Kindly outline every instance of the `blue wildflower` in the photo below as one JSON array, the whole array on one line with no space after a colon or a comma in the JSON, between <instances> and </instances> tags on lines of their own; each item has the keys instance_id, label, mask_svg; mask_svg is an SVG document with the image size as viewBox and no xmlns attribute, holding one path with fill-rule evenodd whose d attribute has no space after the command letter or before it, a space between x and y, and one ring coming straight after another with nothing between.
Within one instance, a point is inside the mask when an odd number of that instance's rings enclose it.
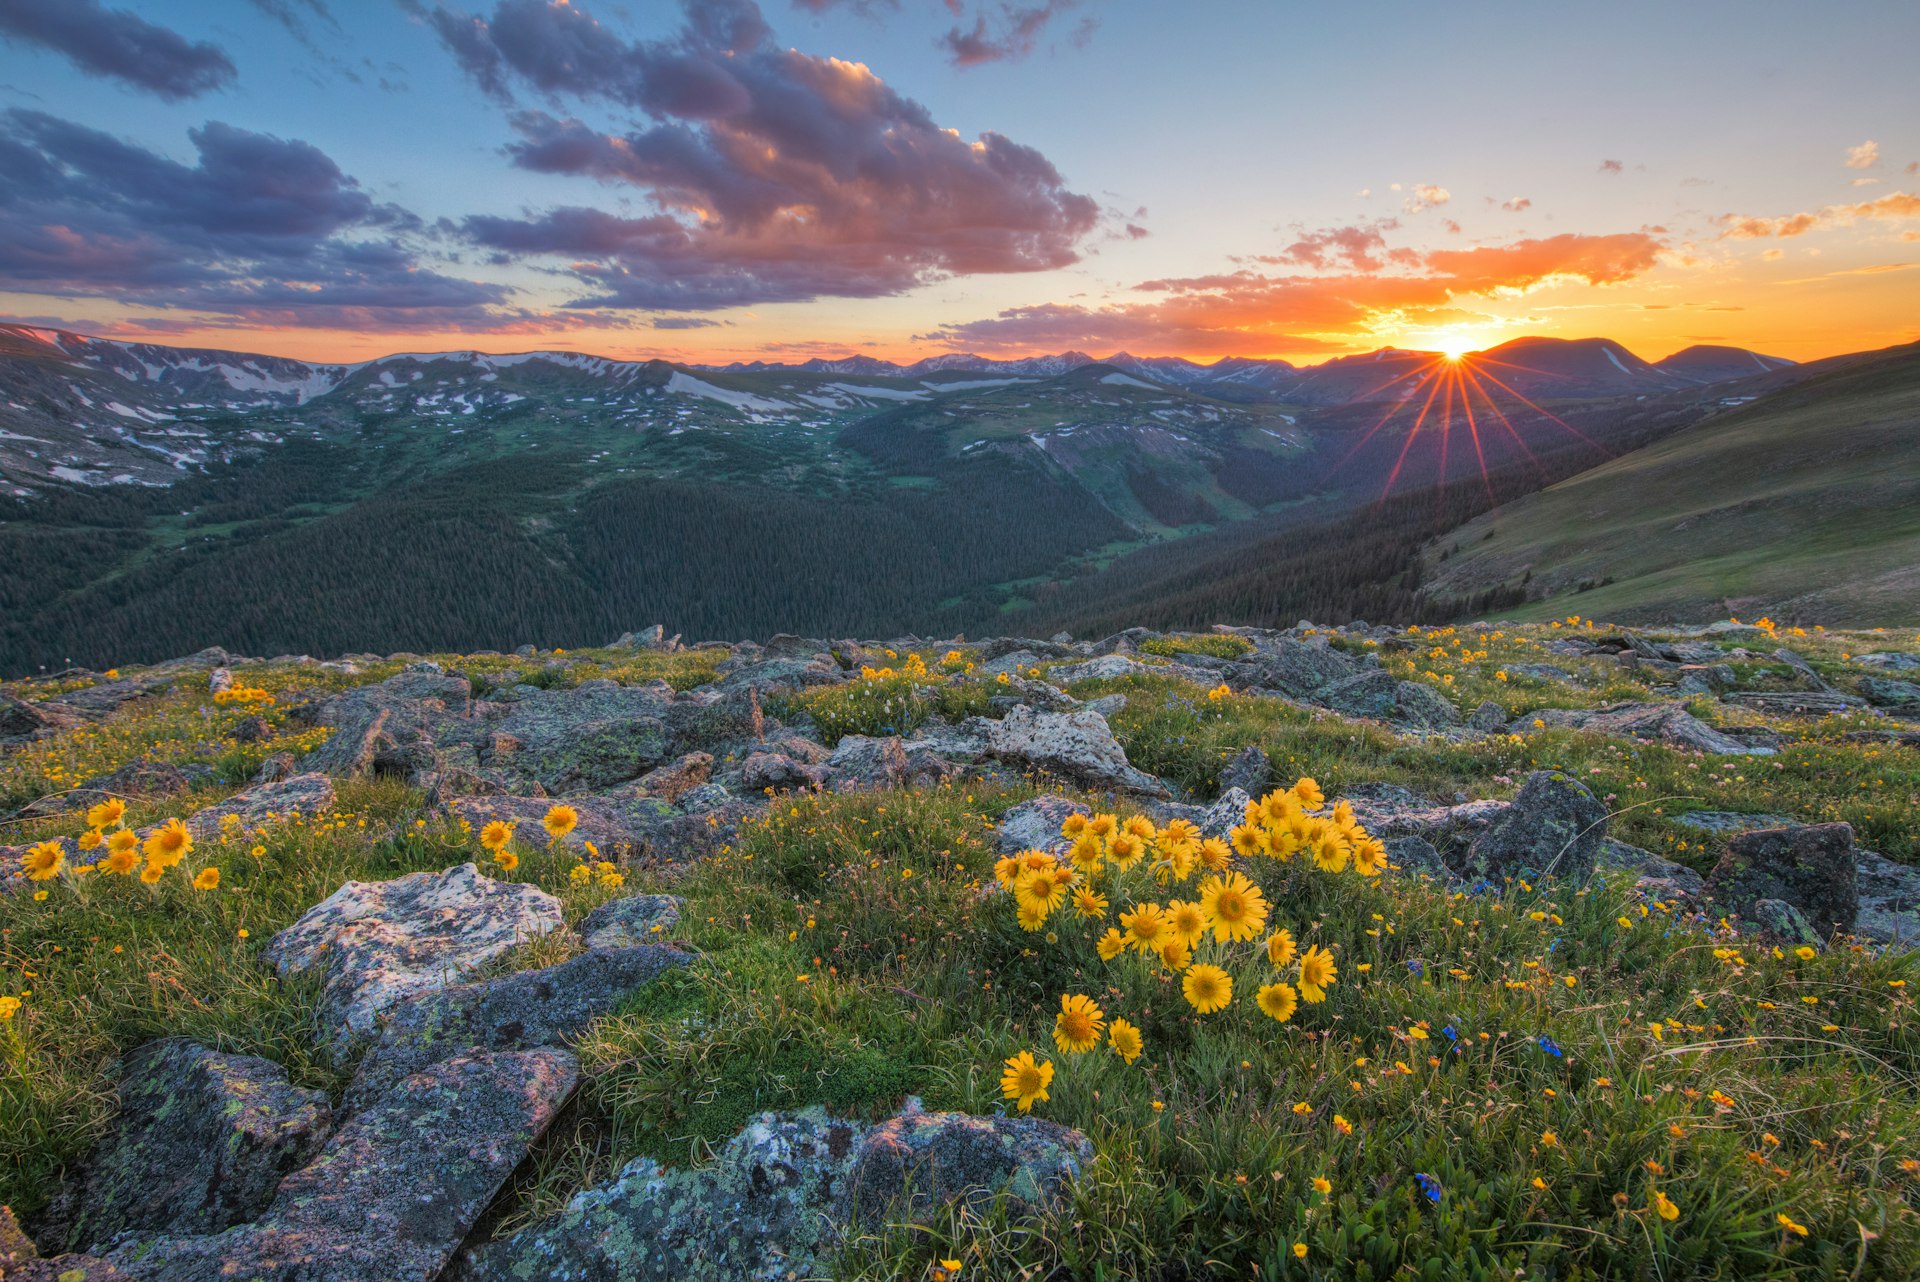
<instances>
[{"instance_id":1,"label":"blue wildflower","mask_svg":"<svg viewBox=\"0 0 1920 1282\"><path fill-rule=\"evenodd\" d=\"M1542 1050L1552 1056L1559 1058L1564 1057L1563 1051L1551 1037L1543 1034L1537 1038L1537 1043Z\"/></svg>"},{"instance_id":2,"label":"blue wildflower","mask_svg":"<svg viewBox=\"0 0 1920 1282\"><path fill-rule=\"evenodd\" d=\"M1442 1198L1442 1188L1438 1181L1431 1175L1423 1172L1416 1172L1414 1178L1421 1192L1429 1201L1437 1204Z\"/></svg>"},{"instance_id":3,"label":"blue wildflower","mask_svg":"<svg viewBox=\"0 0 1920 1282\"><path fill-rule=\"evenodd\" d=\"M1408 969L1414 976L1418 977L1423 975L1423 963L1417 959L1409 959L1407 963Z\"/></svg>"}]
</instances>

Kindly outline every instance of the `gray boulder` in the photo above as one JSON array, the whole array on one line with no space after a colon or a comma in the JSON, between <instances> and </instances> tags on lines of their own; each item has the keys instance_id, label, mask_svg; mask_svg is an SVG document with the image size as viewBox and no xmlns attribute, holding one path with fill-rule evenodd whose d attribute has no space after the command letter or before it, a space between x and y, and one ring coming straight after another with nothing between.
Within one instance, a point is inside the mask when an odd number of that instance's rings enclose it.
<instances>
[{"instance_id":1,"label":"gray boulder","mask_svg":"<svg viewBox=\"0 0 1920 1282\"><path fill-rule=\"evenodd\" d=\"M1466 723L1469 728L1489 733L1502 731L1508 723L1508 715L1501 705L1491 700L1485 700L1466 718Z\"/></svg>"},{"instance_id":2,"label":"gray boulder","mask_svg":"<svg viewBox=\"0 0 1920 1282\"><path fill-rule=\"evenodd\" d=\"M331 1044L337 1059L346 1059L356 1041L375 1035L380 1017L402 1001L446 988L521 944L565 925L559 900L534 886L492 880L470 862L439 873L422 872L379 883L348 882L271 940L261 955L282 977L315 974L323 980L318 1012L321 1040Z\"/></svg>"},{"instance_id":3,"label":"gray boulder","mask_svg":"<svg viewBox=\"0 0 1920 1282\"><path fill-rule=\"evenodd\" d=\"M1524 734L1534 730L1533 722L1538 719L1546 724L1668 744L1705 753L1729 755L1761 755L1772 749L1753 748L1702 723L1678 703L1624 703L1593 709L1548 708L1517 718L1508 729Z\"/></svg>"},{"instance_id":4,"label":"gray boulder","mask_svg":"<svg viewBox=\"0 0 1920 1282\"><path fill-rule=\"evenodd\" d=\"M1170 795L1162 782L1131 766L1103 716L1086 710L1069 713L1043 713L1022 706L1011 711L1002 721L984 723L987 754L999 760L1051 773L1084 786L1159 797Z\"/></svg>"},{"instance_id":5,"label":"gray boulder","mask_svg":"<svg viewBox=\"0 0 1920 1282\"><path fill-rule=\"evenodd\" d=\"M1383 669L1371 669L1333 682L1313 694L1313 701L1344 716L1389 719L1398 709L1398 681Z\"/></svg>"},{"instance_id":6,"label":"gray boulder","mask_svg":"<svg viewBox=\"0 0 1920 1282\"><path fill-rule=\"evenodd\" d=\"M667 1169L644 1157L629 1164L613 1184L578 1194L561 1213L509 1237L482 1246L451 1271L453 1282L514 1282L529 1278L566 1282L779 1282L826 1275L833 1253L850 1233L891 1223L930 1223L956 1202L979 1205L1003 1193L1014 1216L1027 1215L1059 1205L1068 1182L1092 1158L1091 1144L1079 1133L1043 1120L918 1113L911 1111L876 1127L831 1118L818 1108L791 1115L762 1114L725 1146L710 1165L696 1169Z\"/></svg>"},{"instance_id":7,"label":"gray boulder","mask_svg":"<svg viewBox=\"0 0 1920 1282\"><path fill-rule=\"evenodd\" d=\"M1598 866L1606 868L1633 872L1638 878L1642 888L1657 894L1696 896L1704 890L1704 881L1700 874L1687 866L1664 858L1652 852L1608 837L1604 842L1598 856Z\"/></svg>"},{"instance_id":8,"label":"gray boulder","mask_svg":"<svg viewBox=\"0 0 1920 1282\"><path fill-rule=\"evenodd\" d=\"M654 894L626 896L609 901L592 910L581 922L579 930L585 947L591 950L621 949L659 942L679 921L684 901L674 896Z\"/></svg>"},{"instance_id":9,"label":"gray boulder","mask_svg":"<svg viewBox=\"0 0 1920 1282\"><path fill-rule=\"evenodd\" d=\"M806 789L822 786L830 775L825 765L810 765L781 753L755 752L750 754L740 768L740 787L751 791Z\"/></svg>"},{"instance_id":10,"label":"gray boulder","mask_svg":"<svg viewBox=\"0 0 1920 1282\"><path fill-rule=\"evenodd\" d=\"M431 1282L571 1093L579 1076L576 1060L562 1049L456 1056L407 1079L339 1129L316 1160L287 1178L259 1220L215 1234L128 1241L111 1251L109 1260L139 1282L207 1282L222 1278L271 1282Z\"/></svg>"},{"instance_id":11,"label":"gray boulder","mask_svg":"<svg viewBox=\"0 0 1920 1282\"><path fill-rule=\"evenodd\" d=\"M184 821L197 840L210 840L218 835L230 816L237 816L242 830L249 830L298 815L310 819L332 811L338 803L333 783L325 774L311 772L275 782L254 784L216 804L198 811Z\"/></svg>"},{"instance_id":12,"label":"gray boulder","mask_svg":"<svg viewBox=\"0 0 1920 1282\"><path fill-rule=\"evenodd\" d=\"M1552 876L1581 883L1592 874L1605 836L1606 809L1583 783L1559 771L1538 771L1529 776L1511 805L1469 844L1461 871L1466 877L1483 879L1499 886L1508 877Z\"/></svg>"},{"instance_id":13,"label":"gray boulder","mask_svg":"<svg viewBox=\"0 0 1920 1282\"><path fill-rule=\"evenodd\" d=\"M1237 663L1234 670L1241 683L1273 690L1296 699L1307 699L1325 687L1359 672L1363 664L1321 643L1282 638L1261 637L1255 640L1256 652Z\"/></svg>"},{"instance_id":14,"label":"gray boulder","mask_svg":"<svg viewBox=\"0 0 1920 1282\"><path fill-rule=\"evenodd\" d=\"M1902 711L1920 711L1920 684L1910 681L1885 677L1871 676L1862 679L1859 684L1861 692L1866 699L1877 706L1892 708Z\"/></svg>"},{"instance_id":15,"label":"gray boulder","mask_svg":"<svg viewBox=\"0 0 1920 1282\"><path fill-rule=\"evenodd\" d=\"M1920 671L1920 654L1881 651L1857 655L1851 660L1854 664L1884 671Z\"/></svg>"},{"instance_id":16,"label":"gray boulder","mask_svg":"<svg viewBox=\"0 0 1920 1282\"><path fill-rule=\"evenodd\" d=\"M1071 843L1062 835L1061 826L1071 814L1090 815L1092 811L1084 804L1056 795L1046 795L1014 806L1003 814L996 829L995 842L997 851L1003 856L1033 849L1063 854Z\"/></svg>"},{"instance_id":17,"label":"gray boulder","mask_svg":"<svg viewBox=\"0 0 1920 1282\"><path fill-rule=\"evenodd\" d=\"M1825 939L1795 906L1782 900L1761 899L1753 902L1748 909L1743 925L1749 930L1789 947L1810 946L1816 949L1825 949Z\"/></svg>"},{"instance_id":18,"label":"gray boulder","mask_svg":"<svg viewBox=\"0 0 1920 1282\"><path fill-rule=\"evenodd\" d=\"M117 1092L119 1110L110 1132L85 1165L85 1174L69 1207L51 1217L54 1235L75 1246L105 1244L127 1231L174 1234L213 1233L256 1217L270 1203L283 1177L312 1159L331 1128L332 1112L325 1093L292 1086L282 1066L261 1058L221 1054L182 1037L147 1044L126 1056Z\"/></svg>"},{"instance_id":19,"label":"gray boulder","mask_svg":"<svg viewBox=\"0 0 1920 1282\"><path fill-rule=\"evenodd\" d=\"M1257 745L1249 745L1229 760L1219 773L1218 781L1221 792L1237 788L1251 797L1261 797L1269 791L1273 784L1272 765L1266 751Z\"/></svg>"},{"instance_id":20,"label":"gray boulder","mask_svg":"<svg viewBox=\"0 0 1920 1282\"><path fill-rule=\"evenodd\" d=\"M406 671L379 683L355 687L327 700L313 713L315 725L332 730L327 742L309 752L299 763L300 772L318 772L338 777L356 777L381 769L409 774L431 764L432 744L447 722L466 719L472 712L472 687L468 679L427 672Z\"/></svg>"},{"instance_id":21,"label":"gray boulder","mask_svg":"<svg viewBox=\"0 0 1920 1282\"><path fill-rule=\"evenodd\" d=\"M1856 868L1859 905L1855 928L1856 933L1879 944L1908 949L1920 947L1920 869L1896 863L1873 851L1856 848Z\"/></svg>"},{"instance_id":22,"label":"gray boulder","mask_svg":"<svg viewBox=\"0 0 1920 1282\"><path fill-rule=\"evenodd\" d=\"M1398 723L1422 729L1437 730L1461 725L1460 714L1452 702L1432 687L1417 682L1399 681L1395 688L1395 710L1392 717Z\"/></svg>"},{"instance_id":23,"label":"gray boulder","mask_svg":"<svg viewBox=\"0 0 1920 1282\"><path fill-rule=\"evenodd\" d=\"M361 1061L344 1100L348 1110L359 1111L385 1096L403 1079L465 1050L504 1051L567 1043L595 1019L611 1012L620 1001L671 969L690 963L692 955L654 941L624 948L588 951L556 966L515 973L490 981L460 985L416 997L393 1010Z\"/></svg>"},{"instance_id":24,"label":"gray boulder","mask_svg":"<svg viewBox=\"0 0 1920 1282\"><path fill-rule=\"evenodd\" d=\"M1854 930L1859 910L1858 874L1852 827L1845 822L1752 830L1733 837L1707 880L1708 891L1728 910L1750 919L1759 900L1781 900L1795 907L1822 937Z\"/></svg>"}]
</instances>

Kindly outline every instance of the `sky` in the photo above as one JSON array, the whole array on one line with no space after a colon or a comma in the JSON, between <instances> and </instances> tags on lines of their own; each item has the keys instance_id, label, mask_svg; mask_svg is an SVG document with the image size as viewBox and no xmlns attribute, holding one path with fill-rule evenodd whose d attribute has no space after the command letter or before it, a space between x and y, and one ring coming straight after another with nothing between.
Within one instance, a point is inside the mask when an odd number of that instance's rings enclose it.
<instances>
[{"instance_id":1,"label":"sky","mask_svg":"<svg viewBox=\"0 0 1920 1282\"><path fill-rule=\"evenodd\" d=\"M1649 360L1705 342L1802 360L1920 340L1920 6L1905 0L1671 0L1606 4L1251 0L144 0L0 0L0 318L123 338L350 362L397 351L557 349L711 363L867 353L904 361L953 350L1003 357L1062 351L1317 361L1386 346L1472 351L1524 335L1614 338Z\"/></svg>"}]
</instances>

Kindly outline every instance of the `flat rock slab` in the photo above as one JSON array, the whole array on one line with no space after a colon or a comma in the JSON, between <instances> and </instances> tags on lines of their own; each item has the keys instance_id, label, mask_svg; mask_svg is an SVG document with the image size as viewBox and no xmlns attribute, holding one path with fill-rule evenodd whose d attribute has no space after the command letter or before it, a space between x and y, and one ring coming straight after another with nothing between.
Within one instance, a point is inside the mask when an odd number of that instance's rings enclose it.
<instances>
[{"instance_id":1,"label":"flat rock slab","mask_svg":"<svg viewBox=\"0 0 1920 1282\"><path fill-rule=\"evenodd\" d=\"M214 1233L262 1213L284 1177L314 1157L331 1127L332 1112L325 1093L292 1086L280 1064L254 1057L221 1054L182 1037L144 1045L127 1056L118 1089L119 1111L111 1132L89 1160L68 1222L59 1226L68 1244L96 1247L127 1231L190 1234Z\"/></svg>"},{"instance_id":2,"label":"flat rock slab","mask_svg":"<svg viewBox=\"0 0 1920 1282\"><path fill-rule=\"evenodd\" d=\"M1732 834L1759 829L1789 827L1795 822L1791 817L1767 813L1712 811L1692 811L1671 816L1671 821L1677 824L1716 834Z\"/></svg>"},{"instance_id":3,"label":"flat rock slab","mask_svg":"<svg viewBox=\"0 0 1920 1282\"><path fill-rule=\"evenodd\" d=\"M1616 736L1663 743L1704 753L1728 755L1767 755L1773 749L1752 747L1701 722L1679 704L1626 703L1594 709L1548 708L1516 719L1508 729L1519 734L1531 731L1535 720L1543 721L1546 725L1593 731Z\"/></svg>"},{"instance_id":4,"label":"flat rock slab","mask_svg":"<svg viewBox=\"0 0 1920 1282\"><path fill-rule=\"evenodd\" d=\"M339 1129L316 1160L284 1181L268 1210L257 1221L218 1234L132 1242L118 1246L108 1258L139 1282L375 1282L427 1282L439 1276L455 1249L574 1089L579 1067L568 1051L544 1048L530 1051L462 1054L408 1078Z\"/></svg>"},{"instance_id":5,"label":"flat rock slab","mask_svg":"<svg viewBox=\"0 0 1920 1282\"><path fill-rule=\"evenodd\" d=\"M1131 765L1103 715L1086 710L1069 713L1045 713L1023 706L1011 710L1003 720L983 723L987 754L1003 761L1033 767L1088 786L1163 798L1170 795L1164 783Z\"/></svg>"},{"instance_id":6,"label":"flat rock slab","mask_svg":"<svg viewBox=\"0 0 1920 1282\"><path fill-rule=\"evenodd\" d=\"M630 798L570 798L565 802L579 814L579 824L565 841L576 850L589 841L608 858L643 847L659 822L676 813L669 804L657 798L635 796ZM492 794L448 799L445 806L450 814L469 822L477 833L488 822L501 821L514 827L521 844L539 847L549 840L540 822L556 802L550 798Z\"/></svg>"},{"instance_id":7,"label":"flat rock slab","mask_svg":"<svg viewBox=\"0 0 1920 1282\"><path fill-rule=\"evenodd\" d=\"M196 812L184 822L197 840L208 840L217 836L229 815L238 815L242 829L250 829L298 815L310 818L333 810L337 804L337 797L331 778L318 772L310 772L275 782L260 783L248 787L219 803Z\"/></svg>"},{"instance_id":8,"label":"flat rock slab","mask_svg":"<svg viewBox=\"0 0 1920 1282\"><path fill-rule=\"evenodd\" d=\"M830 1118L818 1108L791 1115L763 1114L726 1145L712 1164L695 1170L663 1168L648 1158L629 1163L615 1183L578 1194L559 1215L480 1249L449 1271L458 1282L770 1282L821 1276L846 1231L910 1218L929 1223L953 1202L981 1203L1004 1191L1016 1216L1058 1204L1068 1182L1093 1155L1082 1134L1043 1120L910 1112L875 1127Z\"/></svg>"},{"instance_id":9,"label":"flat rock slab","mask_svg":"<svg viewBox=\"0 0 1920 1282\"><path fill-rule=\"evenodd\" d=\"M399 1081L453 1055L472 1050L500 1051L561 1044L578 1035L591 1021L611 1012L621 1001L667 971L689 963L693 956L669 945L648 943L620 949L589 951L556 966L511 974L491 981L460 985L417 997L394 1010L383 1025L378 1039L363 1057L344 1101L350 1112L364 1109L386 1095Z\"/></svg>"},{"instance_id":10,"label":"flat rock slab","mask_svg":"<svg viewBox=\"0 0 1920 1282\"><path fill-rule=\"evenodd\" d=\"M419 872L386 882L348 882L271 940L261 956L283 976L314 974L324 976L319 1015L322 1036L343 1060L355 1042L377 1033L379 1017L403 1000L448 987L527 940L564 926L560 902L535 886L492 880L469 863L441 872Z\"/></svg>"},{"instance_id":11,"label":"flat rock slab","mask_svg":"<svg viewBox=\"0 0 1920 1282\"><path fill-rule=\"evenodd\" d=\"M1086 805L1065 797L1051 795L1039 797L1012 807L1002 815L996 828L995 845L999 854L1008 855L1035 849L1063 855L1071 843L1062 833L1062 825L1068 816L1075 814L1086 816L1093 812Z\"/></svg>"},{"instance_id":12,"label":"flat rock slab","mask_svg":"<svg viewBox=\"0 0 1920 1282\"><path fill-rule=\"evenodd\" d=\"M680 919L683 901L671 895L641 894L614 899L592 910L581 922L579 929L584 945L591 950L613 950L658 942Z\"/></svg>"}]
</instances>

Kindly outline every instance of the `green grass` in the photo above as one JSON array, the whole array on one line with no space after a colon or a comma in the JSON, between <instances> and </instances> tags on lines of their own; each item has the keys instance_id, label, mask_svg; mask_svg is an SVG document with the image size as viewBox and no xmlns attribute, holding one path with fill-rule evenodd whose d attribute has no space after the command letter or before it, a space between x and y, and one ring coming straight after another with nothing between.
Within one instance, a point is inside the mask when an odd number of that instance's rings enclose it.
<instances>
[{"instance_id":1,"label":"green grass","mask_svg":"<svg viewBox=\"0 0 1920 1282\"><path fill-rule=\"evenodd\" d=\"M1341 972L1326 999L1278 1025L1250 1003L1271 969L1256 946L1203 946L1235 979L1235 1003L1216 1015L1195 1014L1172 975L1132 954L1100 960L1096 924L1062 914L1028 934L994 883L996 821L1037 783L781 797L725 851L668 882L632 870L626 887L575 886L567 853L530 851L511 875L559 894L572 921L613 893L666 889L687 900L676 936L701 954L579 1037L585 1086L490 1217L497 1233L540 1218L636 1156L699 1163L757 1111L823 1104L842 1115L879 1119L916 1094L931 1108L997 1111L1001 1061L1025 1049L1055 1064L1051 1094L1034 1113L1086 1131L1097 1153L1059 1214L1021 1222L994 1208L860 1237L834 1263L844 1278L922 1277L936 1258L962 1258L967 1279L1104 1278L1904 1278L1920 1269L1920 1038L1913 1028L1917 962L1844 945L1809 960L1717 934L1605 877L1582 889L1514 885L1466 897L1398 872L1373 881L1265 859L1242 865L1299 942L1332 949ZM206 844L157 889L96 873L0 900L0 991L24 1002L0 1033L0 1198L29 1216L105 1130L116 1056L153 1037L177 1034L284 1063L298 1082L338 1092L347 1076L313 1047L311 987L279 984L257 959L268 938L348 878L383 878L481 857L471 837L433 817L419 793L390 780L342 787L338 812ZM1612 834L1702 867L1719 852L1674 819L1688 809L1762 810L1855 823L1864 845L1920 863L1920 751L1846 740L1847 723L1772 722L1796 739L1775 758L1707 758L1565 730L1453 743L1159 676L1077 684L1076 695L1125 694L1112 722L1133 763L1210 797L1222 762L1250 742L1265 746L1282 781L1311 774L1331 796L1359 782L1394 781L1436 796L1508 796L1531 768L1567 769L1609 800ZM1607 661L1545 654L1556 629L1425 630L1379 648L1388 667L1471 708L1491 697L1510 713L1649 695L1642 677ZM132 704L110 722L0 759L11 798L140 756L219 761L228 727L205 694L183 690ZM875 678L801 696L778 714L809 713L825 733L887 733L905 699L921 721L982 710L998 686L968 673L969 654L926 653L926 676ZM1074 992L1144 1030L1143 1058L1064 1054L1052 1044L1053 1013ZM592 652L556 679L700 680L718 655ZM269 666L240 673L281 700L391 673L382 663L357 676ZM1855 680L1846 656L1902 637L1781 634L1834 681ZM196 794L128 814L143 823L215 803L245 776L238 759ZM1133 871L1104 881L1111 918L1130 900L1195 895ZM553 661L441 655L448 667L500 684ZM14 824L9 841L79 832L78 815ZM571 946L553 939L520 950L497 969L552 964ZM1578 683L1498 677L1522 662L1553 662ZM1785 684L1779 665L1752 660L1744 675ZM188 873L219 867L218 890L191 890Z\"/></svg>"},{"instance_id":2,"label":"green grass","mask_svg":"<svg viewBox=\"0 0 1920 1282\"><path fill-rule=\"evenodd\" d=\"M1454 551L1444 563L1428 557L1432 592L1455 595L1516 582L1529 571L1536 600L1509 612L1512 617L1538 622L1570 609L1612 618L1645 620L1759 615L1860 625L1911 621L1920 561L1920 359L1910 347L1727 412L1472 521L1434 544Z\"/></svg>"}]
</instances>

